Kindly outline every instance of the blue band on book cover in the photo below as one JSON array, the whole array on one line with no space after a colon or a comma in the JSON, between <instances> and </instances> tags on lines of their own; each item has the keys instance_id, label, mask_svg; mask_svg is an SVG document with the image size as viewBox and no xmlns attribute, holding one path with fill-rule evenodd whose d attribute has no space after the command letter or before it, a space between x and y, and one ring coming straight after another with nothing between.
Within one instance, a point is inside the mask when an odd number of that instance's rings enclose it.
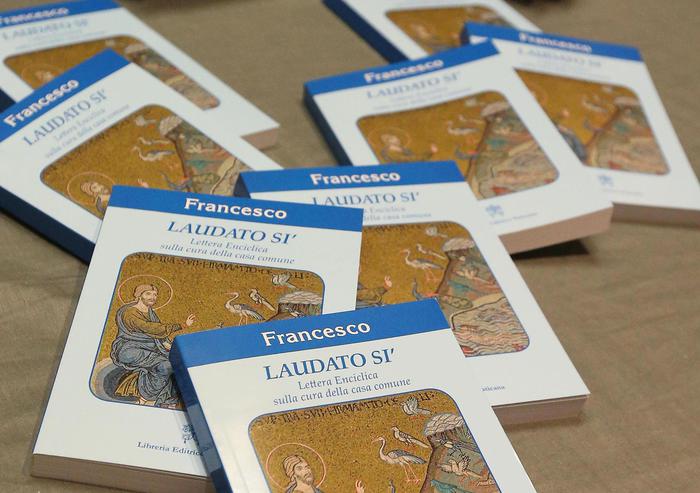
<instances>
[{"instance_id":1,"label":"blue band on book cover","mask_svg":"<svg viewBox=\"0 0 700 493\"><path fill-rule=\"evenodd\" d=\"M643 61L638 49L632 46L607 43L585 39L538 32L523 31L505 27L469 22L465 26L465 33L469 36L477 36L492 39L499 39L547 48L552 48L589 55L596 55L638 61Z\"/></svg>"},{"instance_id":2,"label":"blue band on book cover","mask_svg":"<svg viewBox=\"0 0 700 493\"><path fill-rule=\"evenodd\" d=\"M123 186L113 186L109 207L126 208L186 215L272 224L351 231L362 231L362 209L311 205L201 194Z\"/></svg>"},{"instance_id":3,"label":"blue band on book cover","mask_svg":"<svg viewBox=\"0 0 700 493\"><path fill-rule=\"evenodd\" d=\"M46 4L34 7L11 10L0 12L0 29L5 27L29 23L58 19L69 16L110 9L121 8L119 4L111 0L86 0L84 1L74 1Z\"/></svg>"},{"instance_id":4,"label":"blue band on book cover","mask_svg":"<svg viewBox=\"0 0 700 493\"><path fill-rule=\"evenodd\" d=\"M454 161L437 161L394 164L385 164L350 168L346 167L322 167L246 172L242 173L237 184L236 195L247 196L253 193L305 190L335 189L446 183L455 182L463 183L464 179Z\"/></svg>"},{"instance_id":5,"label":"blue band on book cover","mask_svg":"<svg viewBox=\"0 0 700 493\"><path fill-rule=\"evenodd\" d=\"M408 78L482 59L499 53L493 44L486 42L480 44L451 49L429 57L356 71L345 74L305 82L305 92L311 96L344 89L367 86Z\"/></svg>"},{"instance_id":6,"label":"blue band on book cover","mask_svg":"<svg viewBox=\"0 0 700 493\"><path fill-rule=\"evenodd\" d=\"M371 308L360 310L262 323L226 329L221 329L175 336L171 358L174 353L186 368L246 358L358 343L447 329L449 325L435 299Z\"/></svg>"}]
</instances>

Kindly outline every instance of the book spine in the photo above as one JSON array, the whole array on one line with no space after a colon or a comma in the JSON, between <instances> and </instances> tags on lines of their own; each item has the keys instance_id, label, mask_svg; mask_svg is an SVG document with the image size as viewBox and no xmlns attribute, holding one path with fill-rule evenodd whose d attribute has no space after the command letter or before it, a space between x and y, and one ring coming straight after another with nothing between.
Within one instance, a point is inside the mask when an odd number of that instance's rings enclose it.
<instances>
[{"instance_id":1,"label":"book spine","mask_svg":"<svg viewBox=\"0 0 700 493\"><path fill-rule=\"evenodd\" d=\"M470 43L470 38L469 34L468 23L464 23L464 24L461 31L460 32L460 43L462 46L469 45Z\"/></svg>"},{"instance_id":2,"label":"book spine","mask_svg":"<svg viewBox=\"0 0 700 493\"><path fill-rule=\"evenodd\" d=\"M369 23L342 0L324 0L324 4L346 23L352 29L378 52L389 62L407 61L407 57L378 31L372 27Z\"/></svg>"},{"instance_id":3,"label":"book spine","mask_svg":"<svg viewBox=\"0 0 700 493\"><path fill-rule=\"evenodd\" d=\"M0 89L0 112L2 112L8 108L15 104L15 101L6 93Z\"/></svg>"},{"instance_id":4,"label":"book spine","mask_svg":"<svg viewBox=\"0 0 700 493\"><path fill-rule=\"evenodd\" d=\"M351 165L353 164L320 109L316 103L313 95L312 95L305 86L304 95L304 102L309 112L319 128L333 154L340 165Z\"/></svg>"},{"instance_id":5,"label":"book spine","mask_svg":"<svg viewBox=\"0 0 700 493\"><path fill-rule=\"evenodd\" d=\"M90 262L95 244L38 209L1 187L0 188L0 208L57 245L86 263Z\"/></svg>"},{"instance_id":6,"label":"book spine","mask_svg":"<svg viewBox=\"0 0 700 493\"><path fill-rule=\"evenodd\" d=\"M169 356L178 389L187 411L187 418L196 436L197 444L207 470L214 484L217 493L233 493L227 476L223 466L197 395L181 352L178 337L175 337Z\"/></svg>"},{"instance_id":7,"label":"book spine","mask_svg":"<svg viewBox=\"0 0 700 493\"><path fill-rule=\"evenodd\" d=\"M243 174L241 174L236 182L234 186L233 196L243 198L251 198L249 190L245 182L245 178Z\"/></svg>"}]
</instances>

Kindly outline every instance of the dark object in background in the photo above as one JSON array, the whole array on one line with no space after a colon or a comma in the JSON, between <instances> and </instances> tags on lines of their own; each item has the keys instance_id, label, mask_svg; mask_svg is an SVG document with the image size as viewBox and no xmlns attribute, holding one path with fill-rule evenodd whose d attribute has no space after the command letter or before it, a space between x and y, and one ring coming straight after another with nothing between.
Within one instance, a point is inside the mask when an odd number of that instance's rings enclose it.
<instances>
[{"instance_id":1,"label":"dark object in background","mask_svg":"<svg viewBox=\"0 0 700 493\"><path fill-rule=\"evenodd\" d=\"M0 111L3 111L13 104L14 104L14 100L10 98L7 94L0 90Z\"/></svg>"}]
</instances>

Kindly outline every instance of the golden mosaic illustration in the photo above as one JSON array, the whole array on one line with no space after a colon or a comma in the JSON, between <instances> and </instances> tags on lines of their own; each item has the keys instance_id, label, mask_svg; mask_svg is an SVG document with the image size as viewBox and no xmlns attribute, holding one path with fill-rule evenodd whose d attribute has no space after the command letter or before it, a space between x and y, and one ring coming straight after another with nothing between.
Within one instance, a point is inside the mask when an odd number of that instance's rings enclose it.
<instances>
[{"instance_id":1,"label":"golden mosaic illustration","mask_svg":"<svg viewBox=\"0 0 700 493\"><path fill-rule=\"evenodd\" d=\"M430 54L461 46L460 36L465 22L475 22L510 27L509 23L491 9L485 6L471 5L471 6L436 8L425 8L387 11L386 16L425 51Z\"/></svg>"},{"instance_id":2,"label":"golden mosaic illustration","mask_svg":"<svg viewBox=\"0 0 700 493\"><path fill-rule=\"evenodd\" d=\"M175 390L171 367L168 358L172 340L175 336L220 327L228 327L321 314L324 284L318 275L304 271L262 267L150 253L136 253L125 258L121 266L90 380L92 392L101 399L147 406L181 409L182 405Z\"/></svg>"},{"instance_id":3,"label":"golden mosaic illustration","mask_svg":"<svg viewBox=\"0 0 700 493\"><path fill-rule=\"evenodd\" d=\"M16 55L5 59L5 64L31 87L35 89L47 83L57 76L106 49L111 49L142 68L203 109L210 109L219 105L219 100L182 72L166 59L139 40L129 36L118 36L109 38L72 44Z\"/></svg>"},{"instance_id":4,"label":"golden mosaic illustration","mask_svg":"<svg viewBox=\"0 0 700 493\"><path fill-rule=\"evenodd\" d=\"M251 424L249 434L268 485L273 493L311 492L398 493L496 493L500 490L467 424L453 400L446 394L438 390L419 391L261 416Z\"/></svg>"},{"instance_id":5,"label":"golden mosaic illustration","mask_svg":"<svg viewBox=\"0 0 700 493\"><path fill-rule=\"evenodd\" d=\"M365 117L358 120L358 126L380 163L454 160L478 199L483 199L538 187L552 182L558 177L558 172L505 98L497 92L484 92L462 98L422 108Z\"/></svg>"},{"instance_id":6,"label":"golden mosaic illustration","mask_svg":"<svg viewBox=\"0 0 700 493\"><path fill-rule=\"evenodd\" d=\"M624 87L519 70L519 75L531 91L583 164L593 167L632 172L655 174L667 174L669 169L635 93Z\"/></svg>"},{"instance_id":7,"label":"golden mosaic illustration","mask_svg":"<svg viewBox=\"0 0 700 493\"><path fill-rule=\"evenodd\" d=\"M525 349L530 342L527 335L496 279L468 231L460 225L450 222L435 222L363 227L360 270L356 306L360 308L407 302L429 298L437 299L465 356L474 356L515 352Z\"/></svg>"},{"instance_id":8,"label":"golden mosaic illustration","mask_svg":"<svg viewBox=\"0 0 700 493\"><path fill-rule=\"evenodd\" d=\"M114 184L231 196L236 182L241 172L250 168L215 142L175 114L161 106L146 106L120 121L100 134L85 142L43 170L41 176L42 181L48 186L98 217L103 218L111 193Z\"/></svg>"}]
</instances>

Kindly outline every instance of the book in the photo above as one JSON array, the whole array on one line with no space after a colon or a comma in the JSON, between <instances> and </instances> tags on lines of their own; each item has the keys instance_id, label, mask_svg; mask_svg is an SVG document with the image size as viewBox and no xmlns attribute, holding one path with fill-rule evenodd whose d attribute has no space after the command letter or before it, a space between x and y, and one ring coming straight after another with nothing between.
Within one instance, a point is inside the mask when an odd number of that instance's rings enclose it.
<instances>
[{"instance_id":1,"label":"book","mask_svg":"<svg viewBox=\"0 0 700 493\"><path fill-rule=\"evenodd\" d=\"M509 251L513 253L580 238L602 232L609 227L612 206L592 178L583 171L576 156L525 86L492 44L485 43L447 51L431 57L358 71L308 82L305 86L305 102L340 164L367 165L406 162L454 160Z\"/></svg>"},{"instance_id":2,"label":"book","mask_svg":"<svg viewBox=\"0 0 700 493\"><path fill-rule=\"evenodd\" d=\"M243 137L256 147L265 148L275 143L279 125L264 113L174 45L113 0L80 0L46 4L28 8L0 11L0 89L16 101L25 98L33 91L74 66L108 48L117 52L181 94L207 114L224 123L228 131Z\"/></svg>"},{"instance_id":3,"label":"book","mask_svg":"<svg viewBox=\"0 0 700 493\"><path fill-rule=\"evenodd\" d=\"M453 344L451 331L434 300L419 302L228 329L175 337L171 361L186 403L189 418L203 450L205 462L218 492L307 491L402 492L440 491L498 493L535 491L510 443Z\"/></svg>"},{"instance_id":4,"label":"book","mask_svg":"<svg viewBox=\"0 0 700 493\"><path fill-rule=\"evenodd\" d=\"M205 491L206 473L173 380L168 357L174 335L272 320L282 320L354 309L361 237L362 211L358 209L283 203L131 187L115 186L69 333L32 455L32 475L148 492L178 492Z\"/></svg>"},{"instance_id":5,"label":"book","mask_svg":"<svg viewBox=\"0 0 700 493\"><path fill-rule=\"evenodd\" d=\"M360 167L316 168L242 173L235 193L255 198L325 205L363 207L365 213L356 308L395 304L431 298L438 301L462 353L503 425L575 416L579 414L590 393L560 343L512 260L493 231L454 163L429 162Z\"/></svg>"},{"instance_id":6,"label":"book","mask_svg":"<svg viewBox=\"0 0 700 493\"><path fill-rule=\"evenodd\" d=\"M360 36L390 62L394 62L420 58L460 46L460 35L465 22L474 21L538 31L536 26L502 0L324 0L325 4Z\"/></svg>"},{"instance_id":7,"label":"book","mask_svg":"<svg viewBox=\"0 0 700 493\"><path fill-rule=\"evenodd\" d=\"M639 50L635 47L543 33L528 32L469 23L465 31L473 42L489 40L495 44L508 64L513 67L576 154L583 167L613 203L615 219L657 222L700 224L700 185L672 125Z\"/></svg>"},{"instance_id":8,"label":"book","mask_svg":"<svg viewBox=\"0 0 700 493\"><path fill-rule=\"evenodd\" d=\"M65 72L0 114L0 207L83 260L89 260L113 186L117 184L225 195L232 195L234 184L241 170L278 168L276 164L248 143L227 131L225 121L213 117L205 118L203 113L189 101L135 64L108 49Z\"/></svg>"}]
</instances>

